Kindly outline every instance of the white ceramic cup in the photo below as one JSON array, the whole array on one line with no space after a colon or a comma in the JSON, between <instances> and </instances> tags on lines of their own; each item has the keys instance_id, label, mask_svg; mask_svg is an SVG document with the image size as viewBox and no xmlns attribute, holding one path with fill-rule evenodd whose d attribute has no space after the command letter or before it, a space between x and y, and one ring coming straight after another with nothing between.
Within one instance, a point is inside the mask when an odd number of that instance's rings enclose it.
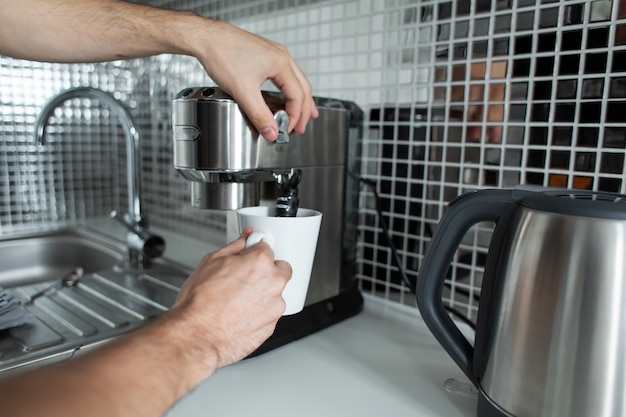
<instances>
[{"instance_id":1,"label":"white ceramic cup","mask_svg":"<svg viewBox=\"0 0 626 417\"><path fill-rule=\"evenodd\" d=\"M297 313L303 309L307 293L317 245L322 216L319 211L302 208L298 209L297 217L275 217L275 207L258 206L256 207L248 207L237 210L240 233L246 227L250 226L254 228L254 232L247 238L246 248L250 247L260 241L264 241L273 249L275 259L287 261L292 266L292 276L281 295L286 303L286 309L283 315L289 315Z\"/></svg>"}]
</instances>

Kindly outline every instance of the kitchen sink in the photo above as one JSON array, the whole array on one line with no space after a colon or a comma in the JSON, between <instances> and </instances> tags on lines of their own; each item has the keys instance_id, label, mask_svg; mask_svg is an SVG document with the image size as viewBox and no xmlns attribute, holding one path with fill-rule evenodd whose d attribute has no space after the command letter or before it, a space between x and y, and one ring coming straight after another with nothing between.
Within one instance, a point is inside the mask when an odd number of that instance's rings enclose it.
<instances>
[{"instance_id":1,"label":"kitchen sink","mask_svg":"<svg viewBox=\"0 0 626 417\"><path fill-rule=\"evenodd\" d=\"M71 358L77 351L89 348L141 326L165 312L174 302L183 283L191 271L184 266L162 259L153 259L149 266L131 270L123 265L128 251L122 242L85 228L76 227L38 233L0 238L0 287L8 290L23 303L22 308L28 310L29 318L23 325L0 331L0 373L39 366ZM76 286L65 287L58 284L73 270L80 267L84 272ZM48 289L44 294L31 299L31 296Z\"/></svg>"},{"instance_id":2,"label":"kitchen sink","mask_svg":"<svg viewBox=\"0 0 626 417\"><path fill-rule=\"evenodd\" d=\"M82 267L85 273L89 273L111 267L122 261L124 252L123 245L105 241L78 229L65 229L41 234L0 239L0 287L9 288L39 283L51 280L60 279L76 267Z\"/></svg>"}]
</instances>

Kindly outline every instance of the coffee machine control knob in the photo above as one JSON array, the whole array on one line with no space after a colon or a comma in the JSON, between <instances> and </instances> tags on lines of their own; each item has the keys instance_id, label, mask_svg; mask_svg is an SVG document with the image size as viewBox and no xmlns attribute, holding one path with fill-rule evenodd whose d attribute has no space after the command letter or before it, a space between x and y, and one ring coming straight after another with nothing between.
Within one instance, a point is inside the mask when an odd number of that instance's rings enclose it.
<instances>
[{"instance_id":1,"label":"coffee machine control knob","mask_svg":"<svg viewBox=\"0 0 626 417\"><path fill-rule=\"evenodd\" d=\"M274 115L275 120L277 121L278 129L278 135L276 141L278 143L289 143L290 140L288 132L289 121L289 117L286 111L282 110L278 110Z\"/></svg>"}]
</instances>

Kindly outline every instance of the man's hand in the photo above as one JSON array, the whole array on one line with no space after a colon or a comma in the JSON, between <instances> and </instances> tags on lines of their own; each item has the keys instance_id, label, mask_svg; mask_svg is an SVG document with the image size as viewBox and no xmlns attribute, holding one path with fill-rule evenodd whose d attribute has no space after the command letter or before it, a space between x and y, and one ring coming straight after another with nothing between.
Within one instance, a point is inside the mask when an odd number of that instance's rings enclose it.
<instances>
[{"instance_id":1,"label":"man's hand","mask_svg":"<svg viewBox=\"0 0 626 417\"><path fill-rule=\"evenodd\" d=\"M209 26L204 18L198 22L197 30L198 40L192 52L202 64L209 75L220 87L233 96L256 128L267 140L274 141L278 134L278 128L272 113L263 100L260 90L261 86L265 81L270 80L278 87L286 98L286 111L289 116L289 131L294 130L299 133L304 133L306 125L310 118L316 118L319 114L312 97L312 88L302 71L284 46L222 22L212 21Z\"/></svg>"},{"instance_id":2,"label":"man's hand","mask_svg":"<svg viewBox=\"0 0 626 417\"><path fill-rule=\"evenodd\" d=\"M473 63L467 69L465 65L457 65L452 68L451 80L454 84L450 90L449 100L454 107L465 106L465 118L468 123L466 139L472 142L479 142L485 139L490 143L500 143L502 138L502 126L504 114L504 102L505 88L504 81L506 77L507 61L493 61L488 69L487 63ZM468 70L470 84L468 88L466 84ZM486 131L483 131L483 125L486 125Z\"/></svg>"},{"instance_id":3,"label":"man's hand","mask_svg":"<svg viewBox=\"0 0 626 417\"><path fill-rule=\"evenodd\" d=\"M270 247L264 243L257 244L246 250L244 242L253 229L247 228L240 238L221 249L205 256L185 283L176 302L168 314L189 331L189 344L199 350L205 349L209 360L216 360L215 364L209 363L206 369L210 371L213 366L219 368L240 360L252 352L273 333L276 323L286 308L281 295L293 271L287 262L276 260ZM200 375L202 379L209 375Z\"/></svg>"},{"instance_id":4,"label":"man's hand","mask_svg":"<svg viewBox=\"0 0 626 417\"><path fill-rule=\"evenodd\" d=\"M307 122L319 114L312 97L312 89L303 72L283 45L245 31L227 23L198 16L193 13L155 8L121 1L104 0L0 0L0 53L17 58L54 62L97 62L144 57L167 53L194 56L202 65L212 79L235 99L259 132L269 141L276 140L278 128L272 113L262 98L261 87L264 82L271 80L287 99L286 108L290 120L289 129L303 134Z\"/></svg>"},{"instance_id":5,"label":"man's hand","mask_svg":"<svg viewBox=\"0 0 626 417\"><path fill-rule=\"evenodd\" d=\"M4 414L16 417L44 415L51 417L78 415L151 417L161 415L179 399L219 368L244 358L271 335L285 308L281 293L291 275L291 267L285 261L275 261L271 249L263 242L245 251L245 239L252 230L247 230L240 238L223 248L206 256L185 283L174 306L162 316L149 324L73 359L29 372L0 377L0 408Z\"/></svg>"}]
</instances>

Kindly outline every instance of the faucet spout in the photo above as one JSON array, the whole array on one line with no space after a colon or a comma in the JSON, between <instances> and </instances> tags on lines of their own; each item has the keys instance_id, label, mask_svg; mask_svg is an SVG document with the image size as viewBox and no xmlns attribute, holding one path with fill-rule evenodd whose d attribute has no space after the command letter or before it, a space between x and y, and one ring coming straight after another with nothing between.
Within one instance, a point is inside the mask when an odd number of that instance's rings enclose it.
<instances>
[{"instance_id":1,"label":"faucet spout","mask_svg":"<svg viewBox=\"0 0 626 417\"><path fill-rule=\"evenodd\" d=\"M35 122L35 142L41 145L45 144L45 135L48 120L56 108L66 101L75 98L90 98L99 100L109 108L119 119L124 128L126 142L128 197L128 213L137 224L142 223L141 193L141 170L140 147L140 137L132 117L126 108L110 94L98 89L90 87L78 87L66 90L53 97L43 108Z\"/></svg>"},{"instance_id":2,"label":"faucet spout","mask_svg":"<svg viewBox=\"0 0 626 417\"><path fill-rule=\"evenodd\" d=\"M125 106L108 93L92 87L78 87L66 90L56 95L44 106L35 122L34 137L35 143L42 145L45 144L45 137L48 120L56 108L66 101L75 98L85 98L96 99L105 105L117 116L123 127L126 141L128 204L128 211L125 224L129 230L127 237L131 267L147 261L143 255L137 252L130 243L136 241L137 237L145 233L148 226L147 217L142 213L141 192L141 173L140 136L132 117Z\"/></svg>"}]
</instances>

